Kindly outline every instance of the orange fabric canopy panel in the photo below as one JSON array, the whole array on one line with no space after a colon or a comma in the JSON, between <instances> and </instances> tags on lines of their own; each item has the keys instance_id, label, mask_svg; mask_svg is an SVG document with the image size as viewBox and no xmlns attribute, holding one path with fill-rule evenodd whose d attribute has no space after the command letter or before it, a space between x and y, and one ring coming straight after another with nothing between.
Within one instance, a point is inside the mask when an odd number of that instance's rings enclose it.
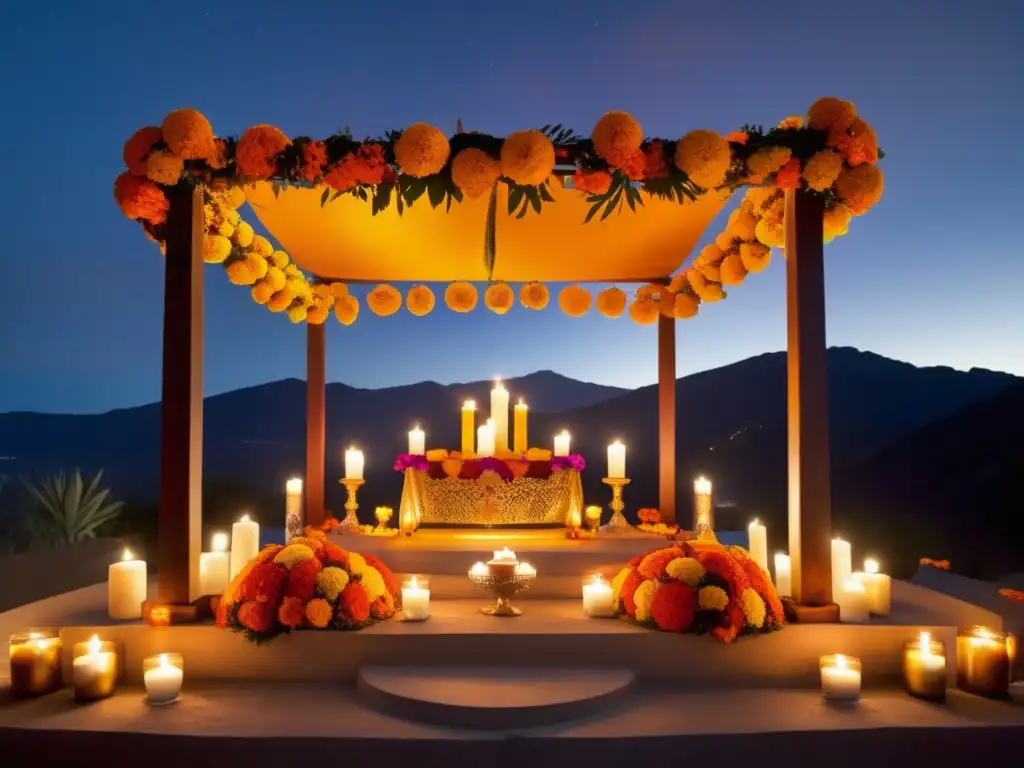
<instances>
[{"instance_id":1,"label":"orange fabric canopy panel","mask_svg":"<svg viewBox=\"0 0 1024 768\"><path fill-rule=\"evenodd\" d=\"M345 195L320 207L322 189L286 188L275 198L270 182L246 187L247 199L258 218L300 267L322 278L374 282L487 281L484 251L488 199L484 198L432 208L425 195L399 215L395 202L374 217L370 203ZM507 213L507 187L499 184L494 279L507 281L626 282L669 277L680 267L728 198L728 193L711 193L684 204L649 198L633 212L627 206L602 221L598 216L584 224L589 205L584 194L572 189L552 188L553 203L545 203L540 215L531 209L521 220Z\"/></svg>"}]
</instances>

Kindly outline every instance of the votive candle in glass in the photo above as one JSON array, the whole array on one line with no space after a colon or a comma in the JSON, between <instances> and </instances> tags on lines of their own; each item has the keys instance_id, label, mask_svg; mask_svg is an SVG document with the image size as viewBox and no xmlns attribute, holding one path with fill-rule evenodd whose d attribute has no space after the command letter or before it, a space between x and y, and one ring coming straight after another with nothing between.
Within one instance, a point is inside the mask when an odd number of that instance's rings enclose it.
<instances>
[{"instance_id":1,"label":"votive candle in glass","mask_svg":"<svg viewBox=\"0 0 1024 768\"><path fill-rule=\"evenodd\" d=\"M859 702L861 690L861 662L859 658L839 654L822 656L819 663L822 694L827 702L839 704L849 704Z\"/></svg>"},{"instance_id":2,"label":"votive candle in glass","mask_svg":"<svg viewBox=\"0 0 1024 768\"><path fill-rule=\"evenodd\" d=\"M1009 657L1005 635L985 627L976 626L959 634L957 638L957 686L965 691L992 698L1002 698L1008 694L1009 678Z\"/></svg>"},{"instance_id":3,"label":"votive candle in glass","mask_svg":"<svg viewBox=\"0 0 1024 768\"><path fill-rule=\"evenodd\" d=\"M89 641L77 643L73 646L73 683L75 700L79 702L89 702L109 697L114 693L119 672L118 656L116 643L112 641L101 641L94 635Z\"/></svg>"},{"instance_id":4,"label":"votive candle in glass","mask_svg":"<svg viewBox=\"0 0 1024 768\"><path fill-rule=\"evenodd\" d=\"M181 654L173 653L167 653L145 658L143 662L143 675L147 696L147 701L151 704L167 704L178 700L183 680L183 660Z\"/></svg>"},{"instance_id":5,"label":"votive candle in glass","mask_svg":"<svg viewBox=\"0 0 1024 768\"><path fill-rule=\"evenodd\" d=\"M611 617L615 616L615 607L613 601L613 590L611 584L598 573L584 579L582 591L584 615L591 618Z\"/></svg>"},{"instance_id":6,"label":"votive candle in glass","mask_svg":"<svg viewBox=\"0 0 1024 768\"><path fill-rule=\"evenodd\" d=\"M591 530L595 530L599 528L602 514L602 508L599 506L587 506L584 511L586 527Z\"/></svg>"},{"instance_id":7,"label":"votive candle in glass","mask_svg":"<svg viewBox=\"0 0 1024 768\"><path fill-rule=\"evenodd\" d=\"M932 639L931 634L927 632L921 632L919 637L908 641L904 648L902 668L905 687L910 695L930 701L945 701L947 673L945 647L943 643Z\"/></svg>"},{"instance_id":8,"label":"votive candle in glass","mask_svg":"<svg viewBox=\"0 0 1024 768\"><path fill-rule=\"evenodd\" d=\"M881 573L878 561L872 558L867 558L864 563L864 571L859 576L865 588L867 595L869 611L871 615L880 616L889 616L891 609L891 577L887 574Z\"/></svg>"},{"instance_id":9,"label":"votive candle in glass","mask_svg":"<svg viewBox=\"0 0 1024 768\"><path fill-rule=\"evenodd\" d=\"M401 586L403 618L408 621L421 621L429 618L430 593L428 581L422 577L418 577L414 575Z\"/></svg>"},{"instance_id":10,"label":"votive candle in glass","mask_svg":"<svg viewBox=\"0 0 1024 768\"><path fill-rule=\"evenodd\" d=\"M10 635L9 644L10 688L12 696L16 698L26 698L48 694L62 687L62 676L61 641L56 631L51 629L38 629Z\"/></svg>"}]
</instances>

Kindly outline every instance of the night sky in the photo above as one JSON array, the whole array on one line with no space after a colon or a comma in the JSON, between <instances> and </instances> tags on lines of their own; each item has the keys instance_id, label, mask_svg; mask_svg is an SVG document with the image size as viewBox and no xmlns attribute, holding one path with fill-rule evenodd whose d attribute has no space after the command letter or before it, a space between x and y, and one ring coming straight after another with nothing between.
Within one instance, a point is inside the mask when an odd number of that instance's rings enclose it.
<instances>
[{"instance_id":1,"label":"night sky","mask_svg":"<svg viewBox=\"0 0 1024 768\"><path fill-rule=\"evenodd\" d=\"M92 412L155 401L160 393L163 258L135 224L124 219L111 198L123 142L138 126L158 124L170 109L191 105L207 114L219 135L239 134L252 123L273 123L290 135L325 136L346 125L359 137L427 120L452 133L459 117L466 127L500 134L560 121L585 135L607 109L627 109L639 119L647 135L673 137L702 126L726 133L748 122L771 125L825 94L851 99L879 134L887 189L881 203L826 249L829 344L854 346L921 365L978 366L1024 374L1024 288L1020 204L1024 159L1018 134L1024 119L1024 55L1018 39L1024 24L1024 2L903 1L839 3L539 2L234 2L31 3L14 1L0 7L0 223L0 410ZM371 316L366 308L350 329L328 320L328 379L368 388L431 379L447 383L550 368L581 379L632 387L656 380L655 326L641 327L626 319L568 318L556 310L456 315L442 306L427 318ZM305 329L252 303L248 289L230 285L219 266L207 269L206 394L304 374ZM784 267L778 254L770 267L678 327L679 376L785 347ZM731 205L706 237L720 231Z\"/></svg>"}]
</instances>

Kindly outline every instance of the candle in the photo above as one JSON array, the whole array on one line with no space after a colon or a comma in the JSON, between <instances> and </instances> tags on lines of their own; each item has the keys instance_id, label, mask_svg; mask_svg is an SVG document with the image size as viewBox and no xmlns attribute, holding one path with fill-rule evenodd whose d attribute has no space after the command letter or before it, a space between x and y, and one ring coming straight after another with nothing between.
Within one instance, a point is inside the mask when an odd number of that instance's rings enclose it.
<instances>
[{"instance_id":1,"label":"candle","mask_svg":"<svg viewBox=\"0 0 1024 768\"><path fill-rule=\"evenodd\" d=\"M849 542L839 538L833 538L831 545L831 561L833 600L840 603L839 597L846 583L851 577L852 569L851 546Z\"/></svg>"},{"instance_id":2,"label":"candle","mask_svg":"<svg viewBox=\"0 0 1024 768\"><path fill-rule=\"evenodd\" d=\"M228 539L227 535L223 533L215 533L212 538L212 551L201 553L200 558L200 591L202 595L221 595L228 585L230 578L230 557L227 551Z\"/></svg>"},{"instance_id":3,"label":"candle","mask_svg":"<svg viewBox=\"0 0 1024 768\"><path fill-rule=\"evenodd\" d=\"M498 377L490 394L491 410L491 417L494 427L494 452L503 452L508 450L508 423L509 393L503 386L501 381Z\"/></svg>"},{"instance_id":4,"label":"candle","mask_svg":"<svg viewBox=\"0 0 1024 768\"><path fill-rule=\"evenodd\" d=\"M411 535L416 527L416 518L415 509L412 504L407 504L400 509L400 516L399 525L401 532L407 535Z\"/></svg>"},{"instance_id":5,"label":"candle","mask_svg":"<svg viewBox=\"0 0 1024 768\"><path fill-rule=\"evenodd\" d=\"M567 527L570 529L576 529L580 528L582 524L581 519L582 514L580 508L576 504L572 504L571 503L567 521Z\"/></svg>"},{"instance_id":6,"label":"candle","mask_svg":"<svg viewBox=\"0 0 1024 768\"><path fill-rule=\"evenodd\" d=\"M1009 657L1005 635L983 627L974 627L957 636L957 686L964 690L984 697L999 698L1007 695L1009 682Z\"/></svg>"},{"instance_id":7,"label":"candle","mask_svg":"<svg viewBox=\"0 0 1024 768\"><path fill-rule=\"evenodd\" d=\"M303 495L303 480L299 478L291 478L286 483L286 513L285 538L286 542L293 538L303 536L304 532Z\"/></svg>"},{"instance_id":8,"label":"candle","mask_svg":"<svg viewBox=\"0 0 1024 768\"><path fill-rule=\"evenodd\" d=\"M259 553L259 525L250 519L246 513L232 527L230 562L230 578L233 579L244 566Z\"/></svg>"},{"instance_id":9,"label":"candle","mask_svg":"<svg viewBox=\"0 0 1024 768\"><path fill-rule=\"evenodd\" d=\"M906 690L912 696L933 701L945 700L947 679L945 650L944 643L932 640L929 632L921 632L919 638L906 642L903 658L903 677Z\"/></svg>"},{"instance_id":10,"label":"candle","mask_svg":"<svg viewBox=\"0 0 1024 768\"><path fill-rule=\"evenodd\" d=\"M402 587L402 609L405 620L419 621L427 619L429 615L430 590L427 583L418 580L416 576L412 576L410 580L404 583Z\"/></svg>"},{"instance_id":11,"label":"candle","mask_svg":"<svg viewBox=\"0 0 1024 768\"><path fill-rule=\"evenodd\" d=\"M891 609L891 576L879 572L879 564L875 559L867 558L864 564L864 570L861 579L867 593L869 612L877 616L889 616Z\"/></svg>"},{"instance_id":12,"label":"candle","mask_svg":"<svg viewBox=\"0 0 1024 768\"><path fill-rule=\"evenodd\" d=\"M62 686L61 640L54 630L34 630L29 632L10 635L9 643L10 692L14 698L25 698L47 694L57 690Z\"/></svg>"},{"instance_id":13,"label":"candle","mask_svg":"<svg viewBox=\"0 0 1024 768\"><path fill-rule=\"evenodd\" d=\"M488 572L493 576L510 576L516 572L517 561L516 554L506 546L500 551L494 551L492 560L488 562Z\"/></svg>"},{"instance_id":14,"label":"candle","mask_svg":"<svg viewBox=\"0 0 1024 768\"><path fill-rule=\"evenodd\" d=\"M470 571L470 575L480 577L486 576L489 574L489 570L486 564L482 562L478 562L473 565Z\"/></svg>"},{"instance_id":15,"label":"candle","mask_svg":"<svg viewBox=\"0 0 1024 768\"><path fill-rule=\"evenodd\" d=\"M602 508L598 506L588 506L585 510L585 516L587 528L592 530L599 528L602 514Z\"/></svg>"},{"instance_id":16,"label":"candle","mask_svg":"<svg viewBox=\"0 0 1024 768\"><path fill-rule=\"evenodd\" d=\"M345 479L363 479L364 465L364 456L362 451L354 448L349 448L345 453Z\"/></svg>"},{"instance_id":17,"label":"candle","mask_svg":"<svg viewBox=\"0 0 1024 768\"><path fill-rule=\"evenodd\" d=\"M514 563L518 561L515 552L511 551L507 546L500 551L494 551L493 556L493 562L510 562Z\"/></svg>"},{"instance_id":18,"label":"candle","mask_svg":"<svg viewBox=\"0 0 1024 768\"><path fill-rule=\"evenodd\" d=\"M408 453L412 455L425 455L425 433L417 424L408 434Z\"/></svg>"},{"instance_id":19,"label":"candle","mask_svg":"<svg viewBox=\"0 0 1024 768\"><path fill-rule=\"evenodd\" d=\"M615 616L615 610L613 602L613 591L610 583L604 580L600 574L596 574L583 582L583 605L584 615L591 618L610 617Z\"/></svg>"},{"instance_id":20,"label":"candle","mask_svg":"<svg viewBox=\"0 0 1024 768\"><path fill-rule=\"evenodd\" d=\"M114 619L127 619L140 618L142 614L142 605L147 596L147 567L144 561L134 559L130 551L125 548L122 561L110 565L108 571L108 615Z\"/></svg>"},{"instance_id":21,"label":"candle","mask_svg":"<svg viewBox=\"0 0 1024 768\"><path fill-rule=\"evenodd\" d=\"M182 658L180 654L159 654L161 655L146 658L143 663L144 673L144 684L146 689L148 702L152 704L166 704L178 700L183 680L183 669Z\"/></svg>"},{"instance_id":22,"label":"candle","mask_svg":"<svg viewBox=\"0 0 1024 768\"><path fill-rule=\"evenodd\" d=\"M468 400L464 402L462 409L461 430L461 450L463 457L468 457L474 455L474 439L476 403L472 400Z\"/></svg>"},{"instance_id":23,"label":"candle","mask_svg":"<svg viewBox=\"0 0 1024 768\"><path fill-rule=\"evenodd\" d=\"M566 456L569 454L571 437L567 430L564 430L554 437L554 445L553 456Z\"/></svg>"},{"instance_id":24,"label":"candle","mask_svg":"<svg viewBox=\"0 0 1024 768\"><path fill-rule=\"evenodd\" d=\"M861 689L861 662L859 658L838 654L820 657L820 670L822 694L825 700L831 703L854 703L859 701Z\"/></svg>"},{"instance_id":25,"label":"candle","mask_svg":"<svg viewBox=\"0 0 1024 768\"><path fill-rule=\"evenodd\" d=\"M792 591L791 582L791 565L790 556L785 553L779 552L775 554L775 581L776 591L779 596L791 596Z\"/></svg>"},{"instance_id":26,"label":"candle","mask_svg":"<svg viewBox=\"0 0 1024 768\"><path fill-rule=\"evenodd\" d=\"M536 576L536 570L530 563L526 562L516 563L515 570L516 575L521 576Z\"/></svg>"},{"instance_id":27,"label":"candle","mask_svg":"<svg viewBox=\"0 0 1024 768\"><path fill-rule=\"evenodd\" d=\"M752 559L766 572L768 571L767 538L766 527L756 519L748 525L748 548Z\"/></svg>"},{"instance_id":28,"label":"candle","mask_svg":"<svg viewBox=\"0 0 1024 768\"><path fill-rule=\"evenodd\" d=\"M867 592L859 573L852 575L845 583L838 597L833 596L840 608L840 620L844 622L860 622L867 621L869 617L869 606Z\"/></svg>"},{"instance_id":29,"label":"candle","mask_svg":"<svg viewBox=\"0 0 1024 768\"><path fill-rule=\"evenodd\" d=\"M702 476L694 480L695 510L694 525L695 529L699 529L703 524L713 529L714 525L713 515L712 494L712 486L711 481Z\"/></svg>"},{"instance_id":30,"label":"candle","mask_svg":"<svg viewBox=\"0 0 1024 768\"><path fill-rule=\"evenodd\" d=\"M607 477L613 479L626 479L625 460L626 448L618 439L615 442L608 446L607 450L608 472Z\"/></svg>"},{"instance_id":31,"label":"candle","mask_svg":"<svg viewBox=\"0 0 1024 768\"><path fill-rule=\"evenodd\" d=\"M114 693L118 672L118 661L115 642L101 642L95 634L88 642L75 644L73 651L73 680L75 700L81 702L93 701L108 697Z\"/></svg>"},{"instance_id":32,"label":"candle","mask_svg":"<svg viewBox=\"0 0 1024 768\"><path fill-rule=\"evenodd\" d=\"M476 455L481 458L492 457L495 451L495 435L492 422L489 419L488 422L478 428L477 433L477 450Z\"/></svg>"},{"instance_id":33,"label":"candle","mask_svg":"<svg viewBox=\"0 0 1024 768\"><path fill-rule=\"evenodd\" d=\"M514 452L518 454L525 454L528 449L527 422L528 416L528 407L520 398L514 409Z\"/></svg>"}]
</instances>

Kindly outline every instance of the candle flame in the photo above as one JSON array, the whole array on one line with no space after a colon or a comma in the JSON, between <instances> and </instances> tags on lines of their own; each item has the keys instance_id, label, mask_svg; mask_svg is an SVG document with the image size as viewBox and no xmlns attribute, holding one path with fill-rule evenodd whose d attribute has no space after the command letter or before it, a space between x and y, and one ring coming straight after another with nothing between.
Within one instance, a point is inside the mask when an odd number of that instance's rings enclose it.
<instances>
[{"instance_id":1,"label":"candle flame","mask_svg":"<svg viewBox=\"0 0 1024 768\"><path fill-rule=\"evenodd\" d=\"M755 526L759 525L759 519L755 518L749 525L748 528L752 528Z\"/></svg>"},{"instance_id":2,"label":"candle flame","mask_svg":"<svg viewBox=\"0 0 1024 768\"><path fill-rule=\"evenodd\" d=\"M712 482L702 475L694 481L694 493L702 495L706 495L712 493Z\"/></svg>"},{"instance_id":3,"label":"candle flame","mask_svg":"<svg viewBox=\"0 0 1024 768\"><path fill-rule=\"evenodd\" d=\"M222 532L213 533L212 540L212 549L216 552L223 552L227 550L228 546L228 535Z\"/></svg>"},{"instance_id":4,"label":"candle flame","mask_svg":"<svg viewBox=\"0 0 1024 768\"><path fill-rule=\"evenodd\" d=\"M926 654L930 654L931 636L930 632L922 631L920 634L919 641L920 649Z\"/></svg>"},{"instance_id":5,"label":"candle flame","mask_svg":"<svg viewBox=\"0 0 1024 768\"><path fill-rule=\"evenodd\" d=\"M474 400L465 400L463 407L464 410L476 410L476 404Z\"/></svg>"},{"instance_id":6,"label":"candle flame","mask_svg":"<svg viewBox=\"0 0 1024 768\"><path fill-rule=\"evenodd\" d=\"M523 401L522 397L518 398L518 404L519 406L523 406L524 405Z\"/></svg>"},{"instance_id":7,"label":"candle flame","mask_svg":"<svg viewBox=\"0 0 1024 768\"><path fill-rule=\"evenodd\" d=\"M981 639L986 640L994 640L994 635L992 631L985 627L978 626L974 628L974 632L975 636Z\"/></svg>"},{"instance_id":8,"label":"candle flame","mask_svg":"<svg viewBox=\"0 0 1024 768\"><path fill-rule=\"evenodd\" d=\"M412 589L418 589L418 582L416 576L412 576L409 584L409 588Z\"/></svg>"},{"instance_id":9,"label":"candle flame","mask_svg":"<svg viewBox=\"0 0 1024 768\"><path fill-rule=\"evenodd\" d=\"M474 564L470 572L477 575L485 575L489 572L486 564L481 561Z\"/></svg>"},{"instance_id":10,"label":"candle flame","mask_svg":"<svg viewBox=\"0 0 1024 768\"><path fill-rule=\"evenodd\" d=\"M835 658L836 664L836 668L839 670L846 670L847 666L847 661L845 655L837 654Z\"/></svg>"},{"instance_id":11,"label":"candle flame","mask_svg":"<svg viewBox=\"0 0 1024 768\"><path fill-rule=\"evenodd\" d=\"M123 552L122 561L125 562L130 561L134 559L132 552L126 547Z\"/></svg>"},{"instance_id":12,"label":"candle flame","mask_svg":"<svg viewBox=\"0 0 1024 768\"><path fill-rule=\"evenodd\" d=\"M286 492L293 493L301 493L303 488L303 479L295 477L288 480L286 484Z\"/></svg>"},{"instance_id":13,"label":"candle flame","mask_svg":"<svg viewBox=\"0 0 1024 768\"><path fill-rule=\"evenodd\" d=\"M864 571L869 574L875 574L879 573L879 565L878 561L872 558L867 558L864 563Z\"/></svg>"},{"instance_id":14,"label":"candle flame","mask_svg":"<svg viewBox=\"0 0 1024 768\"><path fill-rule=\"evenodd\" d=\"M160 667L163 669L171 668L170 667L169 659L167 654L160 654L159 657L160 663Z\"/></svg>"},{"instance_id":15,"label":"candle flame","mask_svg":"<svg viewBox=\"0 0 1024 768\"><path fill-rule=\"evenodd\" d=\"M250 522L250 518L248 514L242 514L244 515L240 518L239 522Z\"/></svg>"},{"instance_id":16,"label":"candle flame","mask_svg":"<svg viewBox=\"0 0 1024 768\"><path fill-rule=\"evenodd\" d=\"M832 539L833 543L846 543L845 540L840 537L836 537Z\"/></svg>"},{"instance_id":17,"label":"candle flame","mask_svg":"<svg viewBox=\"0 0 1024 768\"><path fill-rule=\"evenodd\" d=\"M87 643L90 654L94 655L99 653L101 645L101 641L99 640L98 635L94 634Z\"/></svg>"},{"instance_id":18,"label":"candle flame","mask_svg":"<svg viewBox=\"0 0 1024 768\"><path fill-rule=\"evenodd\" d=\"M421 431L420 428L419 424L415 424L412 431L414 432Z\"/></svg>"}]
</instances>

